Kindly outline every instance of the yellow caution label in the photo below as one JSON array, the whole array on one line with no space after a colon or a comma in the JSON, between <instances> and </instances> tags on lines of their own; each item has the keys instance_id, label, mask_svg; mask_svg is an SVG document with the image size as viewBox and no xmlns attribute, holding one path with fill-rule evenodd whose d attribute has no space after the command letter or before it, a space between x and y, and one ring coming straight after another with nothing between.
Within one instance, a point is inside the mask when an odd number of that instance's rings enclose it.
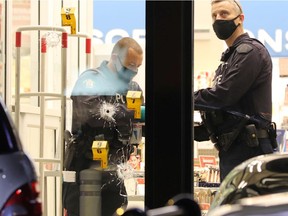
<instances>
[{"instance_id":1,"label":"yellow caution label","mask_svg":"<svg viewBox=\"0 0 288 216\"><path fill-rule=\"evenodd\" d=\"M61 13L62 22L62 26L70 26L71 28L71 34L76 34L76 19L74 14L75 12L75 8L62 8Z\"/></svg>"},{"instance_id":2,"label":"yellow caution label","mask_svg":"<svg viewBox=\"0 0 288 216\"><path fill-rule=\"evenodd\" d=\"M108 164L108 158L109 146L107 141L93 141L92 147L93 159L94 160L100 160L101 164L101 166L103 169L107 168Z\"/></svg>"},{"instance_id":3,"label":"yellow caution label","mask_svg":"<svg viewBox=\"0 0 288 216\"><path fill-rule=\"evenodd\" d=\"M134 110L134 118L139 119L141 118L141 114L142 96L142 92L140 91L128 91L126 96L127 104L127 108L133 110Z\"/></svg>"}]
</instances>

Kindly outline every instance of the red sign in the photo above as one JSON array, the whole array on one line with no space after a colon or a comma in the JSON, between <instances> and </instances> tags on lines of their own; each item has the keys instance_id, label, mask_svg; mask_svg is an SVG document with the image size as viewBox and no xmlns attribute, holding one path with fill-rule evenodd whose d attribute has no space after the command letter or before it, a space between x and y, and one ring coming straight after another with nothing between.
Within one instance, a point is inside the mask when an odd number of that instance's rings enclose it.
<instances>
[{"instance_id":1,"label":"red sign","mask_svg":"<svg viewBox=\"0 0 288 216\"><path fill-rule=\"evenodd\" d=\"M216 159L215 156L209 156L203 155L199 155L200 167L206 167L208 165L217 165Z\"/></svg>"}]
</instances>

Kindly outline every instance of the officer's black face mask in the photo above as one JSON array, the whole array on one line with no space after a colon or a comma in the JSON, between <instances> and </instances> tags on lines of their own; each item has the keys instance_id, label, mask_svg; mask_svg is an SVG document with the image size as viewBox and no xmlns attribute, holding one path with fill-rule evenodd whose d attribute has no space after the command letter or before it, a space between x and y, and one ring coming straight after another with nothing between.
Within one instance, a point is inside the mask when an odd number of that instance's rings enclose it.
<instances>
[{"instance_id":1,"label":"officer's black face mask","mask_svg":"<svg viewBox=\"0 0 288 216\"><path fill-rule=\"evenodd\" d=\"M214 24L213 22L213 27L214 31L219 39L224 40L228 39L233 33L240 24L240 22L237 26L234 22L234 20L238 18L241 15L238 15L238 16L231 20L215 20Z\"/></svg>"}]
</instances>

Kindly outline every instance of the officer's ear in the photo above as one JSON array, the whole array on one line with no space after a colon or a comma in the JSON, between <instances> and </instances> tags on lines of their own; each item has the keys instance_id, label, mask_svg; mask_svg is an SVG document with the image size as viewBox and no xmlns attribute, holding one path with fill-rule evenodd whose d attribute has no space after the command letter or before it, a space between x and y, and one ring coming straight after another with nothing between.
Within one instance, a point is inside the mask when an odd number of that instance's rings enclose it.
<instances>
[{"instance_id":1,"label":"officer's ear","mask_svg":"<svg viewBox=\"0 0 288 216\"><path fill-rule=\"evenodd\" d=\"M241 22L239 23L242 25L243 25L244 19L245 17L243 13L239 15L239 18Z\"/></svg>"}]
</instances>

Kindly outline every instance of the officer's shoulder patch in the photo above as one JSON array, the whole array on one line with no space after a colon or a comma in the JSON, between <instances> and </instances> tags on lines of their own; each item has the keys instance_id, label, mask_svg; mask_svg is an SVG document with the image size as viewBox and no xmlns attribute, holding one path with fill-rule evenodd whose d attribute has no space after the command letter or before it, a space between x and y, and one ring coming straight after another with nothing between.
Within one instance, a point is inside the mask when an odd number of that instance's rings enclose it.
<instances>
[{"instance_id":1,"label":"officer's shoulder patch","mask_svg":"<svg viewBox=\"0 0 288 216\"><path fill-rule=\"evenodd\" d=\"M250 52L253 48L250 44L244 44L246 43L239 45L236 49L236 50L238 53L242 53L245 54Z\"/></svg>"},{"instance_id":2,"label":"officer's shoulder patch","mask_svg":"<svg viewBox=\"0 0 288 216\"><path fill-rule=\"evenodd\" d=\"M95 82L91 79L85 79L83 82L84 86L82 87L89 88L93 88L95 84Z\"/></svg>"}]
</instances>

